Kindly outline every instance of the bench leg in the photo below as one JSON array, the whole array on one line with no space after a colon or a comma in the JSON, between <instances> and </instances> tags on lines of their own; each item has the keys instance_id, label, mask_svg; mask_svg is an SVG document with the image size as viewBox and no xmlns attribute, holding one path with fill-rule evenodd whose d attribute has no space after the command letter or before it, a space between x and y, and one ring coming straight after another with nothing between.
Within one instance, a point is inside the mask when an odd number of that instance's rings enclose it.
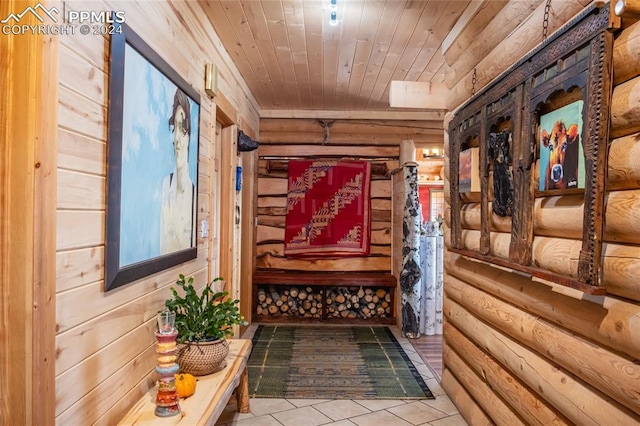
<instances>
[{"instance_id":1,"label":"bench leg","mask_svg":"<svg viewBox=\"0 0 640 426\"><path fill-rule=\"evenodd\" d=\"M250 411L249 389L248 372L246 366L240 377L239 384L237 388L236 393L238 412L243 413L249 413Z\"/></svg>"}]
</instances>

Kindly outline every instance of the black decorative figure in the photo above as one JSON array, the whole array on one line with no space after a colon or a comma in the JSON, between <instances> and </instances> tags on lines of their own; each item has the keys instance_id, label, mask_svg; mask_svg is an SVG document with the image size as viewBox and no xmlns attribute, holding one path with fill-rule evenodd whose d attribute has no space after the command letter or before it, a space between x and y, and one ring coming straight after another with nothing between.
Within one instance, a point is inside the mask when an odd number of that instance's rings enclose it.
<instances>
[{"instance_id":1,"label":"black decorative figure","mask_svg":"<svg viewBox=\"0 0 640 426\"><path fill-rule=\"evenodd\" d=\"M489 134L489 140L488 159L493 162L493 184L494 190L493 211L496 215L504 217L512 215L513 203L513 187L510 167L511 159L510 155L511 133L508 129L501 132Z\"/></svg>"}]
</instances>

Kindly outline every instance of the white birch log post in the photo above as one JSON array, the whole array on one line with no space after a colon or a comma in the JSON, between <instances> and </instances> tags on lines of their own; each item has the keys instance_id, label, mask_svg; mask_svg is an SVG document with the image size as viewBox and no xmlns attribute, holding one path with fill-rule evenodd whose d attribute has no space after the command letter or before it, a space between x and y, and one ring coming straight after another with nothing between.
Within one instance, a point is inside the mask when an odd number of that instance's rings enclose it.
<instances>
[{"instance_id":1,"label":"white birch log post","mask_svg":"<svg viewBox=\"0 0 640 426\"><path fill-rule=\"evenodd\" d=\"M421 294L420 277L421 279L419 250L420 240L420 221L418 191L417 164L406 164L403 168L405 203L404 201L402 253L403 251L402 267L400 273L400 288L402 295L402 334L408 338L416 338L420 336L419 325L420 321L419 316L421 301Z\"/></svg>"},{"instance_id":2,"label":"white birch log post","mask_svg":"<svg viewBox=\"0 0 640 426\"><path fill-rule=\"evenodd\" d=\"M439 233L439 223L434 221L424 223L424 234L421 239L421 251L424 246L421 265L422 283L422 296L421 331L427 335L436 335L436 303L437 265L437 244L436 239Z\"/></svg>"},{"instance_id":3,"label":"white birch log post","mask_svg":"<svg viewBox=\"0 0 640 426\"><path fill-rule=\"evenodd\" d=\"M416 149L415 144L413 140L402 140L400 143L400 167L408 163L416 163Z\"/></svg>"},{"instance_id":4,"label":"white birch log post","mask_svg":"<svg viewBox=\"0 0 640 426\"><path fill-rule=\"evenodd\" d=\"M427 285L428 287L426 269L427 258L427 239L425 234L423 233L420 238L420 245L419 252L421 273L420 284L422 290L423 296L421 300L420 308L419 321L419 329L421 333L425 333L426 329L427 315L426 316L427 307L426 307L429 296L427 292Z\"/></svg>"},{"instance_id":5,"label":"white birch log post","mask_svg":"<svg viewBox=\"0 0 640 426\"><path fill-rule=\"evenodd\" d=\"M436 238L436 294L435 298L436 302L435 313L435 334L440 336L443 332L443 301L444 279L444 239L442 235L438 235Z\"/></svg>"}]
</instances>

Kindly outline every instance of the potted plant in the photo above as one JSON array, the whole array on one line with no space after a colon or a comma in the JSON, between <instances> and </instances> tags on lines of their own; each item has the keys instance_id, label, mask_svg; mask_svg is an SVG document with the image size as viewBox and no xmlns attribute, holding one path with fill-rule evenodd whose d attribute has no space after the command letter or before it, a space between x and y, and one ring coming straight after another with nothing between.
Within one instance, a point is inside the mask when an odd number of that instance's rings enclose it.
<instances>
[{"instance_id":1,"label":"potted plant","mask_svg":"<svg viewBox=\"0 0 640 426\"><path fill-rule=\"evenodd\" d=\"M175 284L184 291L184 296L175 288L171 286L172 298L165 300L165 306L168 311L175 312L175 327L178 333L177 340L177 361L182 372L192 374L197 376L211 374L220 367L229 350L227 338L233 336L232 325L248 325L238 307L239 300L231 300L227 291L215 291L215 284L222 281L221 277L216 278L203 288L202 292L198 293L193 284L193 277L186 278L181 273Z\"/></svg>"}]
</instances>

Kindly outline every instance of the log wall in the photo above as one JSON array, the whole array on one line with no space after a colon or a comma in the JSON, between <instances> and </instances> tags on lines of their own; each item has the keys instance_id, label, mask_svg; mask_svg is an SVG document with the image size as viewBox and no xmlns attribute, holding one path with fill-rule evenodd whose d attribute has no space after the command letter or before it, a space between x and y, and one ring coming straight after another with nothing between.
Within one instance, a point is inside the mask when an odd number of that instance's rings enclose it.
<instances>
[{"instance_id":1,"label":"log wall","mask_svg":"<svg viewBox=\"0 0 640 426\"><path fill-rule=\"evenodd\" d=\"M232 217L233 210L212 211L219 203L220 145L215 135L216 109L223 109L226 125L231 121L247 132L257 134L258 118L255 102L227 54L219 48L220 42L197 2L140 1L112 2L66 0L66 9L89 10L123 10L129 26L201 95L197 224L208 219L212 238L202 238L199 231L197 240L198 258L106 293L104 288L105 206L106 198L109 43L107 38L93 35L68 35L59 37L58 155L56 286L55 416L57 425L115 425L128 410L154 383L155 349L155 316L170 295L169 287L174 284L178 274L193 275L198 284L219 273L218 257L219 217ZM215 62L219 70L219 94L213 101L204 92L204 62Z\"/></svg>"},{"instance_id":2,"label":"log wall","mask_svg":"<svg viewBox=\"0 0 640 426\"><path fill-rule=\"evenodd\" d=\"M328 143L324 145L325 132L319 121L314 119L264 119L260 119L260 138L257 193L257 251L256 268L262 270L343 271L366 271L391 272L391 249L392 241L391 218L392 191L390 174L372 174L371 201L372 205L371 254L367 257L304 260L284 257L284 239L287 180L286 170L273 170L268 167L270 161L286 162L290 158L319 158L323 157L361 159L371 161L375 164L385 165L389 172L398 167L401 140L418 140L424 148L438 148L442 143L442 122L428 121L411 122L388 120L336 120L331 124Z\"/></svg>"},{"instance_id":3,"label":"log wall","mask_svg":"<svg viewBox=\"0 0 640 426\"><path fill-rule=\"evenodd\" d=\"M257 191L256 270L261 272L302 271L310 275L307 284L314 282L313 275L328 272L376 272L381 280L386 280L390 275L398 257L392 250L397 235L402 240L402 227L392 229L392 207L396 196L392 187L391 172L399 167L401 141L412 141L411 145L427 149L442 148L443 132L443 121L365 120L349 119L345 112L345 118L328 122L315 119L286 119L266 118L260 119L260 138ZM286 216L287 175L286 163L290 158L309 159L313 158L362 159L373 163L371 194L372 220L370 255L365 257L301 259L284 257L284 236ZM379 321L395 317L396 309L393 289L387 297L391 306L375 307L372 316ZM335 317L349 321L360 318L365 318L370 314L360 312L350 315L345 309L335 316L328 304L324 313L325 321ZM256 299L256 315L267 321L272 314ZM335 285L345 287L336 290L349 291L348 277ZM258 291L262 283L254 280L254 291ZM372 280L371 287L365 290L376 290L376 284ZM327 133L321 124L330 125ZM279 291L290 291L285 287L280 287ZM318 293L325 290L317 287ZM305 313L297 318L304 318Z\"/></svg>"},{"instance_id":4,"label":"log wall","mask_svg":"<svg viewBox=\"0 0 640 426\"><path fill-rule=\"evenodd\" d=\"M628 63L640 63L640 23L626 23L616 37L614 56L614 89L607 179L603 271L603 285L607 291L607 296L587 296L580 292L447 252L445 287L444 371L442 384L469 424L578 424L582 425L635 424L640 423L640 333L636 330L640 323L640 289L637 280L640 263L640 237L638 233L640 170L637 153L640 149L639 114L635 95L640 80L638 67ZM537 266L563 274L575 273L581 244L583 199L579 195L536 198L534 214L533 260ZM462 211L463 241L468 248L477 249L480 231L480 200L464 199ZM486 61L477 59L478 75L494 73L487 60L504 55L506 43L511 47L509 55L523 56L527 51L513 52L514 41L527 39L528 23L524 24L487 56ZM510 222L494 216L491 223L491 253L507 258L510 239ZM445 177L449 179L449 157L445 161ZM562 14L573 3L562 2ZM447 207L451 195L446 190ZM448 247L451 239L444 238Z\"/></svg>"}]
</instances>

